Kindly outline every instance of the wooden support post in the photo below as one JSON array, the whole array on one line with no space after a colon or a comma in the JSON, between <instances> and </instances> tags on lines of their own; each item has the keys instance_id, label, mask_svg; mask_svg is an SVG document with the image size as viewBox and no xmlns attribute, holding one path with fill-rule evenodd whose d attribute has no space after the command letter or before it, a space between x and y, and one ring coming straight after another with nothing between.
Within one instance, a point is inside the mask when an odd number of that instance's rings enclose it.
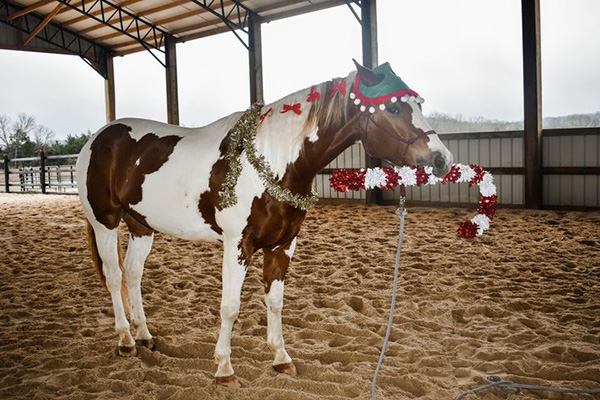
<instances>
[{"instance_id":1,"label":"wooden support post","mask_svg":"<svg viewBox=\"0 0 600 400\"><path fill-rule=\"evenodd\" d=\"M249 21L249 62L250 84L250 99L251 104L258 102L264 102L263 85L262 54L261 21L257 15L251 13Z\"/></svg>"},{"instance_id":2,"label":"wooden support post","mask_svg":"<svg viewBox=\"0 0 600 400\"><path fill-rule=\"evenodd\" d=\"M525 178L525 208L538 209L542 207L542 187L543 183L542 166L542 108L541 85L541 51L540 28L540 0L522 0L523 63L524 95L524 156Z\"/></svg>"},{"instance_id":3,"label":"wooden support post","mask_svg":"<svg viewBox=\"0 0 600 400\"><path fill-rule=\"evenodd\" d=\"M377 30L376 0L361 0L361 7L362 43L362 57L363 65L369 68L375 68L378 64L378 53ZM383 199L382 190L378 188L367 191L366 198L367 204L383 204ZM380 159L376 159L366 155L365 159L367 168L381 167L382 163Z\"/></svg>"},{"instance_id":4,"label":"wooden support post","mask_svg":"<svg viewBox=\"0 0 600 400\"><path fill-rule=\"evenodd\" d=\"M179 125L180 121L179 118L178 95L178 81L177 70L176 47L176 43L175 38L171 36L167 36L165 41L166 61L166 79L167 101L167 116L169 124Z\"/></svg>"},{"instance_id":5,"label":"wooden support post","mask_svg":"<svg viewBox=\"0 0 600 400\"><path fill-rule=\"evenodd\" d=\"M9 160L8 155L4 154L4 168L5 188L5 192L8 193L10 192L10 177L9 164Z\"/></svg>"},{"instance_id":6,"label":"wooden support post","mask_svg":"<svg viewBox=\"0 0 600 400\"><path fill-rule=\"evenodd\" d=\"M45 155L43 149L40 149L39 155L40 159L40 185L42 194L46 194L46 178L45 174L46 170L45 161Z\"/></svg>"},{"instance_id":7,"label":"wooden support post","mask_svg":"<svg viewBox=\"0 0 600 400\"><path fill-rule=\"evenodd\" d=\"M106 68L105 91L105 97L106 119L107 123L116 120L116 112L115 89L115 81L113 59L113 55L108 55L106 62Z\"/></svg>"}]
</instances>

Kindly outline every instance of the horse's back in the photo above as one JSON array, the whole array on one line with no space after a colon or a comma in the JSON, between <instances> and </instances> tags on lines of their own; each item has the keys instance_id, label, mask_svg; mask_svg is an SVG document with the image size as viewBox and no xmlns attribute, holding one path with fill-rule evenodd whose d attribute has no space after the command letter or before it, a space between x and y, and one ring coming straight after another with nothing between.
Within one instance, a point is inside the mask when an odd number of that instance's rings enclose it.
<instances>
[{"instance_id":1,"label":"horse's back","mask_svg":"<svg viewBox=\"0 0 600 400\"><path fill-rule=\"evenodd\" d=\"M133 215L152 228L175 236L192 239L219 239L198 211L198 200L202 192L208 189L211 169L220 156L219 145L240 116L232 115L201 128L186 128L143 119L127 118L116 120L99 130L82 149L77 165L79 194L88 219L94 220L111 229L117 226L124 211Z\"/></svg>"}]
</instances>

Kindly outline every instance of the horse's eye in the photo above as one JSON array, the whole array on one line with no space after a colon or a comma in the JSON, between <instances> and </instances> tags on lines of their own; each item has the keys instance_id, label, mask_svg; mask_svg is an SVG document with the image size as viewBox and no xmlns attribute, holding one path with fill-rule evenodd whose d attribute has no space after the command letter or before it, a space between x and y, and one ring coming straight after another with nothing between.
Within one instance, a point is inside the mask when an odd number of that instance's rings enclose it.
<instances>
[{"instance_id":1,"label":"horse's eye","mask_svg":"<svg viewBox=\"0 0 600 400\"><path fill-rule=\"evenodd\" d=\"M391 106L386 108L386 110L391 114L397 115L400 114L400 108L397 106Z\"/></svg>"}]
</instances>

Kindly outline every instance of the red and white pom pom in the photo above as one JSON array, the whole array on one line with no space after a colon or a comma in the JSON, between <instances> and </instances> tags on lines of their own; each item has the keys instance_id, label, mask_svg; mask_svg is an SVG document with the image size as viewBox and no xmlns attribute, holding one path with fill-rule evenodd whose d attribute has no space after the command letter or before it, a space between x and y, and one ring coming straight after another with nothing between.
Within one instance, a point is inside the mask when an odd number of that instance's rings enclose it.
<instances>
[{"instance_id":1,"label":"red and white pom pom","mask_svg":"<svg viewBox=\"0 0 600 400\"><path fill-rule=\"evenodd\" d=\"M332 188L337 191L345 192L352 190L380 188L386 190L390 190L399 185L412 186L433 185L439 183L467 183L471 186L478 185L480 193L478 214L469 221L462 222L457 230L459 237L470 238L482 235L489 227L497 208L497 191L491 174L478 165L474 164L469 165L455 164L447 175L442 178L434 177L431 167L390 167L355 170L344 169L335 171L330 178Z\"/></svg>"}]
</instances>

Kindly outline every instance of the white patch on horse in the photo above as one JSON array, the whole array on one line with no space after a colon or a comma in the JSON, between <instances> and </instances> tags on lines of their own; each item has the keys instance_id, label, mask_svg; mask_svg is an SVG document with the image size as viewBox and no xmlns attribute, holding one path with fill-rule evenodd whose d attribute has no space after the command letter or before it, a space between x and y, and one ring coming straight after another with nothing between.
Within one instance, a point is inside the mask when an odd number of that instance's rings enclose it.
<instances>
[{"instance_id":1,"label":"white patch on horse","mask_svg":"<svg viewBox=\"0 0 600 400\"><path fill-rule=\"evenodd\" d=\"M421 130L425 132L430 132L434 130L424 116L421 110L418 105L412 101L408 101L407 104L409 104L412 109L412 123L414 127ZM447 165L453 163L453 157L451 153L442 142L437 134L428 134L428 140L427 144L431 152L439 152L445 157Z\"/></svg>"},{"instance_id":2,"label":"white patch on horse","mask_svg":"<svg viewBox=\"0 0 600 400\"><path fill-rule=\"evenodd\" d=\"M311 131L308 137L309 142L314 143L319 139L318 134L318 127L315 128L315 129Z\"/></svg>"},{"instance_id":3,"label":"white patch on horse","mask_svg":"<svg viewBox=\"0 0 600 400\"><path fill-rule=\"evenodd\" d=\"M231 347L231 337L233 325L239 314L241 293L243 283L246 273L246 268L239 263L240 252L239 249L239 240L226 240L224 243L224 253L222 271L222 294L220 315L221 317L221 326L217 343L215 349L215 362L217 365L216 377L225 377L233 375L234 371L230 361Z\"/></svg>"},{"instance_id":4,"label":"white patch on horse","mask_svg":"<svg viewBox=\"0 0 600 400\"><path fill-rule=\"evenodd\" d=\"M415 102L409 101L407 103L412 109L412 123L414 127L423 131L426 132L432 131L433 129L425 118L421 110Z\"/></svg>"},{"instance_id":5,"label":"white patch on horse","mask_svg":"<svg viewBox=\"0 0 600 400\"><path fill-rule=\"evenodd\" d=\"M118 229L108 229L103 225L95 221L91 221L93 228L98 252L102 261L102 272L105 278L106 286L110 293L113 305L113 309L115 317L115 329L119 337L119 346L124 346L130 348L134 347L135 343L130 332L130 326L126 316L121 292L122 274L119 264L119 260L117 248L118 244L117 238L118 234Z\"/></svg>"},{"instance_id":6,"label":"white patch on horse","mask_svg":"<svg viewBox=\"0 0 600 400\"><path fill-rule=\"evenodd\" d=\"M297 238L295 237L290 244L289 248L286 250L284 252L290 260L292 259L296 246Z\"/></svg>"},{"instance_id":7,"label":"white patch on horse","mask_svg":"<svg viewBox=\"0 0 600 400\"><path fill-rule=\"evenodd\" d=\"M293 362L286 351L284 345L284 341L282 331L282 315L284 288L284 282L280 280L274 280L271 284L269 293L265 294L265 301L267 309L267 343L269 347L274 353L274 358L273 365L276 365Z\"/></svg>"},{"instance_id":8,"label":"white patch on horse","mask_svg":"<svg viewBox=\"0 0 600 400\"><path fill-rule=\"evenodd\" d=\"M156 230L182 239L215 241L222 239L203 218L198 209L201 194L208 190L212 167L217 161L220 155L219 147L225 136L239 118L240 114L238 113L217 121L205 127L195 129L178 127L157 122L135 119L119 120L132 128L130 135L137 141L150 131L160 137L174 135L182 137L167 160L158 171L146 175L142 187L142 201L131 206L133 210L145 216L147 223Z\"/></svg>"},{"instance_id":9,"label":"white patch on horse","mask_svg":"<svg viewBox=\"0 0 600 400\"><path fill-rule=\"evenodd\" d=\"M135 163L136 166L139 166L141 158L141 157L137 159Z\"/></svg>"},{"instance_id":10,"label":"white patch on horse","mask_svg":"<svg viewBox=\"0 0 600 400\"><path fill-rule=\"evenodd\" d=\"M310 88L306 88L268 105L263 106L263 113L271 107L273 113L259 125L256 140L257 151L265 157L275 175L280 178L284 175L288 166L296 161L300 154L305 139L314 142L318 140L318 128L316 118L309 121L308 117L310 113L311 107L321 107L324 102L311 103L305 102L310 92ZM329 110L325 110L329 119L334 108L341 108L344 117L347 109L341 105L346 103L347 96L336 96L335 100L328 103ZM281 113L284 104L292 105L297 103L301 103L301 114L297 115L292 111ZM320 93L322 97L326 96L327 81L316 86L316 91ZM355 76L354 72L345 78L347 88L351 86ZM338 82L342 80L338 79L334 80Z\"/></svg>"},{"instance_id":11,"label":"white patch on horse","mask_svg":"<svg viewBox=\"0 0 600 400\"><path fill-rule=\"evenodd\" d=\"M273 116L266 119L259 125L255 143L257 151L265 157L275 175L280 178L284 175L288 165L294 163L299 156L306 134L306 124L310 103L305 103L306 95L301 91L269 105L264 107L263 110L273 109ZM302 114L298 115L291 111L281 114L284 104L292 105L300 102Z\"/></svg>"}]
</instances>

